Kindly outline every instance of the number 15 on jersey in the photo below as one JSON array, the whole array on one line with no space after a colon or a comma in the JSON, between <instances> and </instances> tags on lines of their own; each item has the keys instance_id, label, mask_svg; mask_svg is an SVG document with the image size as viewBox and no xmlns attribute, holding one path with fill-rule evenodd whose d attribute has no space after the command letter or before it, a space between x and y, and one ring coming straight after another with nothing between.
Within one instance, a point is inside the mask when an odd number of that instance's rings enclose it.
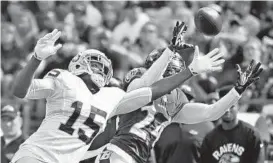
<instances>
[{"instance_id":1,"label":"number 15 on jersey","mask_svg":"<svg viewBox=\"0 0 273 163\"><path fill-rule=\"evenodd\" d=\"M88 137L83 129L79 128L78 131L78 138L87 144L89 144L97 134L99 132L100 128L100 126L94 122L94 119L96 115L99 115L103 117L104 118L106 118L107 113L92 106L91 109L89 116L83 124L87 126L91 129L94 130L93 134L89 137ZM71 116L69 118L66 123L61 123L61 125L59 127L60 130L65 132L68 134L73 135L75 129L72 127L73 125L79 117L80 115L83 103L79 101L76 101L72 103L71 108L73 108L75 109Z\"/></svg>"}]
</instances>

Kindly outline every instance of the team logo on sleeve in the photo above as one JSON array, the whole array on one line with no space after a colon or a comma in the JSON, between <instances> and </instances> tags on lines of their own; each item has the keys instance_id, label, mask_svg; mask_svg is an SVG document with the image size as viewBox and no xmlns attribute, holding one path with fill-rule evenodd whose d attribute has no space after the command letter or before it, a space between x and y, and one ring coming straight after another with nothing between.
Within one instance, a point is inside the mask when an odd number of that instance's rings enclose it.
<instances>
[{"instance_id":1,"label":"team logo on sleeve","mask_svg":"<svg viewBox=\"0 0 273 163\"><path fill-rule=\"evenodd\" d=\"M132 69L129 73L126 74L125 78L125 82L128 83L131 81L132 81L133 78L137 77L141 77L142 75L143 73L144 75L145 69L146 68L136 68Z\"/></svg>"},{"instance_id":2,"label":"team logo on sleeve","mask_svg":"<svg viewBox=\"0 0 273 163\"><path fill-rule=\"evenodd\" d=\"M80 59L80 55L75 55L77 56L73 57L72 62L76 62Z\"/></svg>"}]
</instances>

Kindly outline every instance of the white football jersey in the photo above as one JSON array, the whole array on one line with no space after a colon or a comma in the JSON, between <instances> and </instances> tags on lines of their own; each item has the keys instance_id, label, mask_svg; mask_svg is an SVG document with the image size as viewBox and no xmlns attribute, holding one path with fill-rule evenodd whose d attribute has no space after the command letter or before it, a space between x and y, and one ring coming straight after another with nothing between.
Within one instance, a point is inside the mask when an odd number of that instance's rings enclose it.
<instances>
[{"instance_id":1,"label":"white football jersey","mask_svg":"<svg viewBox=\"0 0 273 163\"><path fill-rule=\"evenodd\" d=\"M26 96L27 99L35 99L46 98L46 114L45 118L37 131L34 133L21 145L12 162L14 162L20 158L24 157L24 153L32 153L32 156L44 162L57 163L79 162L80 160L88 149L90 144L96 135L104 129L107 117L109 114L124 96L125 92L119 88L113 87L108 87L102 88L98 93L94 94L91 93L84 82L78 77L65 70L58 69L54 69L47 74L43 79L34 79Z\"/></svg>"}]
</instances>

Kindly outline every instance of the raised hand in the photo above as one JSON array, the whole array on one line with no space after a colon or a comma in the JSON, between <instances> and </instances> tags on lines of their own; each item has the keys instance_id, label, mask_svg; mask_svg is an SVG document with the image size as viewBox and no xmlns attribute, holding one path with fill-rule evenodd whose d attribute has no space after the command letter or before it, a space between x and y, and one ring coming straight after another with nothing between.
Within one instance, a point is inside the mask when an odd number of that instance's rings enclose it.
<instances>
[{"instance_id":1,"label":"raised hand","mask_svg":"<svg viewBox=\"0 0 273 163\"><path fill-rule=\"evenodd\" d=\"M177 52L177 51L189 48L194 48L194 46L190 44L187 44L183 42L183 36L184 34L187 30L187 26L184 22L180 23L178 20L176 23L176 25L173 30L173 36L170 44L169 47L172 51Z\"/></svg>"},{"instance_id":2,"label":"raised hand","mask_svg":"<svg viewBox=\"0 0 273 163\"><path fill-rule=\"evenodd\" d=\"M61 44L55 45L57 46L54 45L57 40L58 40L61 35L61 32L56 29L55 28L52 32L47 34L43 37L39 39L34 49L34 57L39 60L41 60L45 59L50 56L56 54L56 53L62 46Z\"/></svg>"},{"instance_id":3,"label":"raised hand","mask_svg":"<svg viewBox=\"0 0 273 163\"><path fill-rule=\"evenodd\" d=\"M193 60L188 67L193 75L197 75L201 73L216 71L220 71L222 69L222 65L225 61L226 60L220 58L223 56L223 55L218 48L215 49L211 51L207 54L203 56L200 56L199 54L199 50L198 46L195 46L195 48Z\"/></svg>"},{"instance_id":4,"label":"raised hand","mask_svg":"<svg viewBox=\"0 0 273 163\"><path fill-rule=\"evenodd\" d=\"M255 65L254 60L252 60L250 64L245 71L242 71L241 67L238 64L236 65L237 69L238 76L237 81L235 85L235 88L238 93L241 94L247 89L250 85L258 80L259 80L259 76L263 70L263 68L260 68L261 64L260 62Z\"/></svg>"}]
</instances>

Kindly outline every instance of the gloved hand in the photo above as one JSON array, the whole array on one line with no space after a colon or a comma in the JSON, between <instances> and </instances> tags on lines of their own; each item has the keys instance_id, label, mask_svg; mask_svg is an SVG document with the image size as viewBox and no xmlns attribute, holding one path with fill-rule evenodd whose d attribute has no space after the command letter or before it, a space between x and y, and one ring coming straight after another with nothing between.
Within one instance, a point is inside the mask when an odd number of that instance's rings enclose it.
<instances>
[{"instance_id":1,"label":"gloved hand","mask_svg":"<svg viewBox=\"0 0 273 163\"><path fill-rule=\"evenodd\" d=\"M225 61L224 59L220 59L223 55L224 54L220 53L218 48L215 49L211 51L207 54L203 56L200 56L199 54L199 50L198 46L195 46L194 56L192 61L188 67L191 72L193 75L197 75L201 73L211 72L214 71L218 71L222 69L221 63L222 65Z\"/></svg>"},{"instance_id":2,"label":"gloved hand","mask_svg":"<svg viewBox=\"0 0 273 163\"><path fill-rule=\"evenodd\" d=\"M61 44L55 45L57 46L54 45L57 40L58 40L61 35L61 32L56 29L55 28L52 32L47 34L43 37L38 40L36 45L34 49L34 57L39 60L43 60L47 58L52 55L56 54L56 53L62 46Z\"/></svg>"},{"instance_id":3,"label":"gloved hand","mask_svg":"<svg viewBox=\"0 0 273 163\"><path fill-rule=\"evenodd\" d=\"M194 45L184 43L183 40L183 36L186 31L187 31L187 27L184 22L180 23L178 20L176 23L176 25L173 30L173 36L169 46L167 47L174 52L175 52L185 49L190 48L194 48Z\"/></svg>"},{"instance_id":4,"label":"gloved hand","mask_svg":"<svg viewBox=\"0 0 273 163\"><path fill-rule=\"evenodd\" d=\"M260 68L261 64L259 61L259 63L255 65L254 62L254 60L252 60L250 64L244 72L242 72L241 68L238 64L236 65L237 69L238 76L237 81L235 85L235 90L240 94L242 94L250 85L258 80L259 80L259 76L263 70L263 68Z\"/></svg>"}]
</instances>

